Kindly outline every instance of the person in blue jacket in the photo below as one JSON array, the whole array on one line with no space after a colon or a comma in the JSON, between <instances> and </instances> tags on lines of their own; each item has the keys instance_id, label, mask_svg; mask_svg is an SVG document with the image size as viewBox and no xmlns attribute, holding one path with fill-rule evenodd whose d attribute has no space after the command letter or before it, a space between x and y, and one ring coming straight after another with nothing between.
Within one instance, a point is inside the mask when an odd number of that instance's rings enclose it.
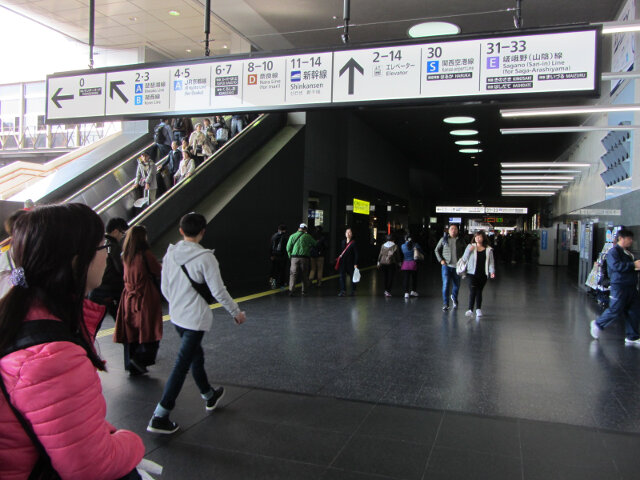
<instances>
[{"instance_id":1,"label":"person in blue jacket","mask_svg":"<svg viewBox=\"0 0 640 480\"><path fill-rule=\"evenodd\" d=\"M640 316L640 296L637 290L637 274L640 269L640 260L635 260L632 253L628 249L632 246L634 236L632 231L622 228L617 235L617 244L609 250L606 256L608 274L610 279L610 300L609 307L595 320L591 322L590 331L592 338L598 339L601 331L619 318L625 318L625 344L640 346L640 335L638 331Z\"/></svg>"}]
</instances>

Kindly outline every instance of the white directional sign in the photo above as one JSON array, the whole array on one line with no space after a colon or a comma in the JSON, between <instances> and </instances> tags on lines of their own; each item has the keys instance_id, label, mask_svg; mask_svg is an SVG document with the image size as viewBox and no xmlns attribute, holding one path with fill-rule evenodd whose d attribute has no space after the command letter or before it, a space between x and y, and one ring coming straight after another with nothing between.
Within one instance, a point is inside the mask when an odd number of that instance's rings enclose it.
<instances>
[{"instance_id":1,"label":"white directional sign","mask_svg":"<svg viewBox=\"0 0 640 480\"><path fill-rule=\"evenodd\" d=\"M511 207L486 207L485 213L492 214L528 214L528 207L515 208Z\"/></svg>"},{"instance_id":2,"label":"white directional sign","mask_svg":"<svg viewBox=\"0 0 640 480\"><path fill-rule=\"evenodd\" d=\"M528 208L524 207L495 207L473 206L436 206L436 213L460 213L481 214L485 213L490 214L528 214Z\"/></svg>"},{"instance_id":3,"label":"white directional sign","mask_svg":"<svg viewBox=\"0 0 640 480\"><path fill-rule=\"evenodd\" d=\"M404 46L395 48L391 47L385 48L335 52L333 76L334 90L333 101L338 102L372 100L380 100L416 97L420 97L420 64L421 46Z\"/></svg>"},{"instance_id":4,"label":"white directional sign","mask_svg":"<svg viewBox=\"0 0 640 480\"><path fill-rule=\"evenodd\" d=\"M48 118L53 119L75 117L101 117L105 115L104 105L105 99L105 73L62 77L49 79L48 85L49 91L47 97Z\"/></svg>"},{"instance_id":5,"label":"white directional sign","mask_svg":"<svg viewBox=\"0 0 640 480\"><path fill-rule=\"evenodd\" d=\"M143 65L50 75L47 79L47 122L52 123L98 117L134 118L195 113L217 113L298 109L356 104L360 102L387 104L402 101L418 102L446 98L576 92L593 95L599 93L598 46L600 31L595 26L545 33L520 31L488 38L463 39L425 43L413 42L321 52L306 52L271 55L250 54L242 58L217 57L165 66Z\"/></svg>"},{"instance_id":6,"label":"white directional sign","mask_svg":"<svg viewBox=\"0 0 640 480\"><path fill-rule=\"evenodd\" d=\"M147 68L142 67L137 70L130 70L119 72L109 72L106 79L107 83L106 116L112 116L126 114L134 114L141 115L160 112L168 112L170 108L170 87L172 68L168 67L160 68Z\"/></svg>"}]
</instances>

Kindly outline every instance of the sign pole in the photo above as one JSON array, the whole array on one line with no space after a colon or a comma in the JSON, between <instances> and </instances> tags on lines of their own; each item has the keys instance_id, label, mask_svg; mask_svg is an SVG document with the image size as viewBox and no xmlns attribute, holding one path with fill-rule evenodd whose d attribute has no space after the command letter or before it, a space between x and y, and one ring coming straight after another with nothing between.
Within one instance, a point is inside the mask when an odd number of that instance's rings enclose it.
<instances>
[{"instance_id":1,"label":"sign pole","mask_svg":"<svg viewBox=\"0 0 640 480\"><path fill-rule=\"evenodd\" d=\"M90 9L89 28L89 68L93 69L94 66L93 51L95 40L94 29L95 31L95 0L90 0L89 9Z\"/></svg>"},{"instance_id":2,"label":"sign pole","mask_svg":"<svg viewBox=\"0 0 640 480\"><path fill-rule=\"evenodd\" d=\"M206 0L205 5L204 25L205 41L205 56L210 56L209 40L210 30L210 8L211 10L210 0Z\"/></svg>"}]
</instances>

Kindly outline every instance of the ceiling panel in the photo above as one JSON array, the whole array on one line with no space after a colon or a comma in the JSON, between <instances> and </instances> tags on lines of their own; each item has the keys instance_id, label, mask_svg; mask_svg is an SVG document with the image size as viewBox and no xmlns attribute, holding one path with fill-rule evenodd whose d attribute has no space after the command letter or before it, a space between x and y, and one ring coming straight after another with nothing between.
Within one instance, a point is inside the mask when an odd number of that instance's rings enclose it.
<instances>
[{"instance_id":1,"label":"ceiling panel","mask_svg":"<svg viewBox=\"0 0 640 480\"><path fill-rule=\"evenodd\" d=\"M96 4L96 11L109 16L115 15L130 14L135 14L144 11L131 2L125 1L120 1L116 3L112 3L104 4L99 0Z\"/></svg>"}]
</instances>

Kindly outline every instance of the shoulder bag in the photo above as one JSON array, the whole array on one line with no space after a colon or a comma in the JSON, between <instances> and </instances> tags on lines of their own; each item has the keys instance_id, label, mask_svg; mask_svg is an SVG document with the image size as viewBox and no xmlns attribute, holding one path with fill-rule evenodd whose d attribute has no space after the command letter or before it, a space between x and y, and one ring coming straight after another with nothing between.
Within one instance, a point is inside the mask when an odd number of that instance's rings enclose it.
<instances>
[{"instance_id":1,"label":"shoulder bag","mask_svg":"<svg viewBox=\"0 0 640 480\"><path fill-rule=\"evenodd\" d=\"M340 267L340 263L342 258L349 248L353 242L353 240L351 240L346 246L345 248L336 260L336 262L334 268L337 272L338 271Z\"/></svg>"}]
</instances>

